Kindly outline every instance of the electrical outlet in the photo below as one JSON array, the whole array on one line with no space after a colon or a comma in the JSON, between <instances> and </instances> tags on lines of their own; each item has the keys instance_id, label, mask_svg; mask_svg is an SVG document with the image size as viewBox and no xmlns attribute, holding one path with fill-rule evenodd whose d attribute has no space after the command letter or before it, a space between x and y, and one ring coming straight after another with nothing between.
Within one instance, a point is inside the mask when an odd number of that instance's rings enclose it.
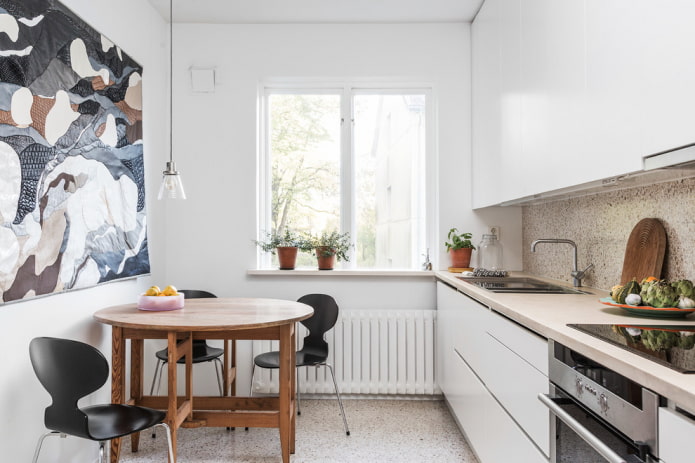
<instances>
[{"instance_id":1,"label":"electrical outlet","mask_svg":"<svg viewBox=\"0 0 695 463\"><path fill-rule=\"evenodd\" d=\"M488 225L487 228L487 234L492 234L496 235L498 240L500 240L500 227L495 225Z\"/></svg>"}]
</instances>

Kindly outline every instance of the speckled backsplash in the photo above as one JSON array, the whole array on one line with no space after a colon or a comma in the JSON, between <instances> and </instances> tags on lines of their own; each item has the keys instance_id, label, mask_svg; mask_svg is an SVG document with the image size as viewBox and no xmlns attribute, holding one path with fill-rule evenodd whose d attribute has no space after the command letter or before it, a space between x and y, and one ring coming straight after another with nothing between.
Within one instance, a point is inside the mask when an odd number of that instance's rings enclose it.
<instances>
[{"instance_id":1,"label":"speckled backsplash","mask_svg":"<svg viewBox=\"0 0 695 463\"><path fill-rule=\"evenodd\" d=\"M683 180L599 194L523 207L522 218L523 267L525 272L539 276L571 282L572 258L572 247L566 244L538 244L535 253L530 252L530 244L537 238L562 238L574 240L578 248L578 266L581 270L593 262L594 267L583 281L583 285L607 290L620 281L626 245L632 228L643 218L658 218L664 225L668 241L662 277L669 279L687 278L695 281L695 177Z\"/></svg>"}]
</instances>

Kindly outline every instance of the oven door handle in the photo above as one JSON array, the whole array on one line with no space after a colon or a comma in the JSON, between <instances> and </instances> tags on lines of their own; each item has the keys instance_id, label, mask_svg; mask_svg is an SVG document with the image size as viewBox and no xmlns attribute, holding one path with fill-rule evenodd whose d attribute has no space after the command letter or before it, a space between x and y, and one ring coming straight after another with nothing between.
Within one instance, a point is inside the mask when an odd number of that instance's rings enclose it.
<instances>
[{"instance_id":1,"label":"oven door handle","mask_svg":"<svg viewBox=\"0 0 695 463\"><path fill-rule=\"evenodd\" d=\"M610 463L628 463L626 460L616 453L602 441L593 434L577 421L557 404L546 394L540 393L537 398L549 408L550 412L552 413L576 433L580 437Z\"/></svg>"}]
</instances>

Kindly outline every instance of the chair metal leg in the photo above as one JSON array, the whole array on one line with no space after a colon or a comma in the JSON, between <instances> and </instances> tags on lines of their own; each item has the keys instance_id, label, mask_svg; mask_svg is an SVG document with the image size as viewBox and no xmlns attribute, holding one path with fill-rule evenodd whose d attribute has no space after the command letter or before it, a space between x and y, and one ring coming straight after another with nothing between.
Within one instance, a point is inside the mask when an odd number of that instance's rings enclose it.
<instances>
[{"instance_id":1,"label":"chair metal leg","mask_svg":"<svg viewBox=\"0 0 695 463\"><path fill-rule=\"evenodd\" d=\"M249 397L252 397L253 395L253 384L256 366L255 362L254 364L253 362L252 368L252 372L250 384L250 390ZM245 426L245 431L248 431L249 429L248 425L246 428Z\"/></svg>"},{"instance_id":2,"label":"chair metal leg","mask_svg":"<svg viewBox=\"0 0 695 463\"><path fill-rule=\"evenodd\" d=\"M155 385L155 379L157 384L156 388L158 394L161 387L161 379L164 367L167 362L165 362L160 359L158 359L156 367L154 374L150 392L150 395L154 395ZM151 436L153 439L156 438L156 431L153 426Z\"/></svg>"},{"instance_id":3,"label":"chair metal leg","mask_svg":"<svg viewBox=\"0 0 695 463\"><path fill-rule=\"evenodd\" d=\"M99 463L106 463L106 442L109 442L107 441L100 441L99 444Z\"/></svg>"},{"instance_id":4,"label":"chair metal leg","mask_svg":"<svg viewBox=\"0 0 695 463\"><path fill-rule=\"evenodd\" d=\"M338 387L337 382L335 378L333 367L329 364L325 363L324 365L329 368L333 381L336 394L344 424L346 435L350 436L350 433L347 422L346 417L343 406Z\"/></svg>"},{"instance_id":5,"label":"chair metal leg","mask_svg":"<svg viewBox=\"0 0 695 463\"><path fill-rule=\"evenodd\" d=\"M296 389L297 409L297 415L301 415L300 398L300 379L299 368L296 368Z\"/></svg>"},{"instance_id":6,"label":"chair metal leg","mask_svg":"<svg viewBox=\"0 0 695 463\"><path fill-rule=\"evenodd\" d=\"M215 368L220 396L224 396L223 385L222 374L223 376L223 366L221 360L218 358L212 359L215 363Z\"/></svg>"},{"instance_id":7,"label":"chair metal leg","mask_svg":"<svg viewBox=\"0 0 695 463\"><path fill-rule=\"evenodd\" d=\"M159 423L152 428L161 427L165 428L166 435L167 437L168 453L168 457L169 463L175 463L174 459L174 455L172 441L171 430L169 426L165 423Z\"/></svg>"},{"instance_id":8,"label":"chair metal leg","mask_svg":"<svg viewBox=\"0 0 695 463\"><path fill-rule=\"evenodd\" d=\"M155 384L157 379L158 373L163 365L164 362L163 362L159 359L158 358L151 386L150 393L151 396L154 395ZM161 372L160 374L160 381L161 379ZM159 387L157 390L159 391Z\"/></svg>"},{"instance_id":9,"label":"chair metal leg","mask_svg":"<svg viewBox=\"0 0 695 463\"><path fill-rule=\"evenodd\" d=\"M68 437L65 433L61 433L57 431L52 431L47 433L46 433L41 436L40 437L37 443L37 447L36 447L32 463L36 463L38 460L39 455L43 442L46 437L53 436L58 436L62 438Z\"/></svg>"}]
</instances>

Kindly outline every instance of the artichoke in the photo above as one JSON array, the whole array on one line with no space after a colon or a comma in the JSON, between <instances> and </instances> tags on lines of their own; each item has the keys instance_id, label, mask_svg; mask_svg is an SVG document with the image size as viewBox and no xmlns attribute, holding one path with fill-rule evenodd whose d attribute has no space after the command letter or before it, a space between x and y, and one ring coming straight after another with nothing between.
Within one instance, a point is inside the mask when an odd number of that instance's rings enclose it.
<instances>
[{"instance_id":1,"label":"artichoke","mask_svg":"<svg viewBox=\"0 0 695 463\"><path fill-rule=\"evenodd\" d=\"M679 296L683 296L691 299L695 299L695 288L690 280L684 279L671 282L671 285Z\"/></svg>"},{"instance_id":2,"label":"artichoke","mask_svg":"<svg viewBox=\"0 0 695 463\"><path fill-rule=\"evenodd\" d=\"M695 332L682 331L681 333L680 331L679 347L687 350L692 349L695 345Z\"/></svg>"},{"instance_id":3,"label":"artichoke","mask_svg":"<svg viewBox=\"0 0 695 463\"><path fill-rule=\"evenodd\" d=\"M664 280L655 281L646 283L642 286L640 294L643 304L657 308L676 307L679 299L679 296L675 289L669 283Z\"/></svg>"},{"instance_id":4,"label":"artichoke","mask_svg":"<svg viewBox=\"0 0 695 463\"><path fill-rule=\"evenodd\" d=\"M644 346L653 351L667 350L679 344L680 336L672 332L660 330L643 330L641 334L641 339Z\"/></svg>"}]
</instances>

